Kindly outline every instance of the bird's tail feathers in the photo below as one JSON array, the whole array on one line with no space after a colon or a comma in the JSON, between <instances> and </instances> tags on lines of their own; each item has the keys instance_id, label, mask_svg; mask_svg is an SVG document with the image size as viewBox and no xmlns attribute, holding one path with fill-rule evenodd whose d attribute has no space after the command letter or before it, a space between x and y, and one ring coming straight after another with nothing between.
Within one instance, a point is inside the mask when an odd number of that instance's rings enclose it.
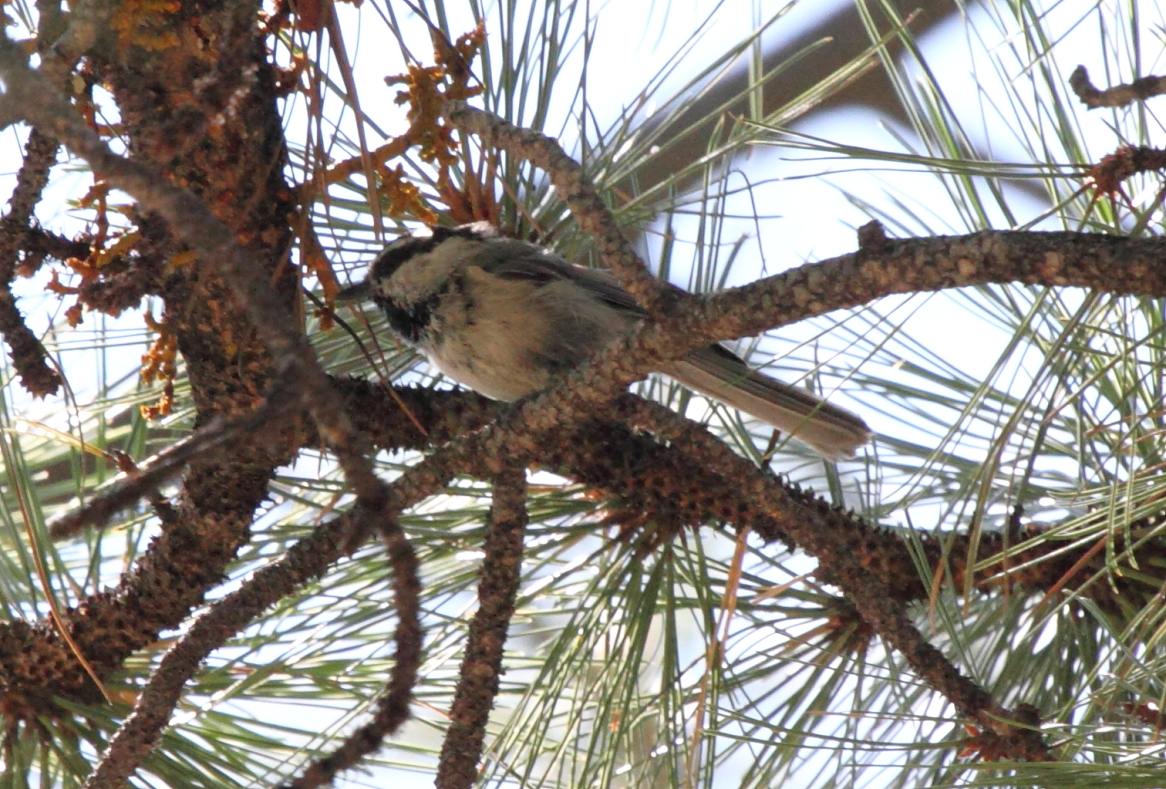
<instances>
[{"instance_id":1,"label":"bird's tail feathers","mask_svg":"<svg viewBox=\"0 0 1166 789\"><path fill-rule=\"evenodd\" d=\"M683 384L764 421L776 428L805 442L827 458L852 457L856 450L870 439L872 432L861 418L846 410L825 401L806 390L789 385L752 370L739 358L720 345L696 350L683 359L673 363L666 372Z\"/></svg>"}]
</instances>

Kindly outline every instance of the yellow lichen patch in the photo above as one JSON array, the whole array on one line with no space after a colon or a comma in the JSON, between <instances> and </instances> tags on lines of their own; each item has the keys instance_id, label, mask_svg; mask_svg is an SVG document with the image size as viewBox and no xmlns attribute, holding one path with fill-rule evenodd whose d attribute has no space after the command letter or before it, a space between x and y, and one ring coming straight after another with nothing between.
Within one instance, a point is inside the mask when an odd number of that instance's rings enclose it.
<instances>
[{"instance_id":1,"label":"yellow lichen patch","mask_svg":"<svg viewBox=\"0 0 1166 789\"><path fill-rule=\"evenodd\" d=\"M382 206L387 205L389 216L399 217L411 215L424 222L431 224L437 222L437 214L424 202L419 188L405 177L403 166L398 164L394 171L382 166L380 174L381 182L379 193L383 199Z\"/></svg>"},{"instance_id":2,"label":"yellow lichen patch","mask_svg":"<svg viewBox=\"0 0 1166 789\"><path fill-rule=\"evenodd\" d=\"M156 404L140 406L143 418L156 419L169 415L172 409L174 394L173 382L176 375L177 336L172 333L164 321L160 322L155 320L150 312L145 312L144 317L147 326L158 334L142 358L142 368L139 376L142 384L148 386L158 380L164 381L163 391Z\"/></svg>"},{"instance_id":3,"label":"yellow lichen patch","mask_svg":"<svg viewBox=\"0 0 1166 789\"><path fill-rule=\"evenodd\" d=\"M456 162L457 143L452 136L452 130L441 121L441 108L446 99L442 86L445 76L444 68L437 66L426 67L411 65L408 74L389 77L385 80L388 85L403 84L406 89L398 92L395 101L399 105L408 104L407 118L410 122L410 140L420 148L419 155L422 160L448 166Z\"/></svg>"},{"instance_id":4,"label":"yellow lichen patch","mask_svg":"<svg viewBox=\"0 0 1166 789\"><path fill-rule=\"evenodd\" d=\"M336 295L339 291L339 284L330 261L324 252L314 229L308 224L306 231L301 234L301 266L305 273L315 275L322 289L325 302L330 308L334 305ZM333 322L331 308L315 312L320 321L320 327L325 330L332 328Z\"/></svg>"}]
</instances>

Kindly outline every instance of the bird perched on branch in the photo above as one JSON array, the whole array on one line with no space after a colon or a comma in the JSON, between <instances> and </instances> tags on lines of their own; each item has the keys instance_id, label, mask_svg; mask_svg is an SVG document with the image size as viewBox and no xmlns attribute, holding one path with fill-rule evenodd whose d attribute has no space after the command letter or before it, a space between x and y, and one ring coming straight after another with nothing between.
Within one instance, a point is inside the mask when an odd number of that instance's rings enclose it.
<instances>
[{"instance_id":1,"label":"bird perched on branch","mask_svg":"<svg viewBox=\"0 0 1166 789\"><path fill-rule=\"evenodd\" d=\"M365 280L340 292L338 301L373 300L386 314L390 327L403 341L421 350L433 366L456 381L496 400L512 401L544 388L557 376L580 364L645 317L645 313L608 273L571 264L539 246L501 236L486 222L451 228L433 227L428 234L404 236L390 243L373 263ZM810 393L751 370L740 358L719 344L696 349L681 359L662 365L661 371L696 390L750 414L803 441L827 457L851 456L872 434L863 419Z\"/></svg>"}]
</instances>

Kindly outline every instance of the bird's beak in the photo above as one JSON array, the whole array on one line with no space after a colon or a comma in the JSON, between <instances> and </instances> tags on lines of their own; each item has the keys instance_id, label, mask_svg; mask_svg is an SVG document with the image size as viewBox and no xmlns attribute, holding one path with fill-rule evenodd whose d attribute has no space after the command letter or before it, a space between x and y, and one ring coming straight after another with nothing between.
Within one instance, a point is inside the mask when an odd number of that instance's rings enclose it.
<instances>
[{"instance_id":1,"label":"bird's beak","mask_svg":"<svg viewBox=\"0 0 1166 789\"><path fill-rule=\"evenodd\" d=\"M347 302L362 302L371 298L371 291L368 279L350 286L339 291L335 297L336 303Z\"/></svg>"}]
</instances>

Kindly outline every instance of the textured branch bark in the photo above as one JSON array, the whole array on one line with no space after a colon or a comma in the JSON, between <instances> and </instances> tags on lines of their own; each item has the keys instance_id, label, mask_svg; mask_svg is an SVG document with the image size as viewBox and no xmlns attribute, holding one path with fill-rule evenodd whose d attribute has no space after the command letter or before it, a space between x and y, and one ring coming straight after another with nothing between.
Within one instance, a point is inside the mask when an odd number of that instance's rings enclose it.
<instances>
[{"instance_id":1,"label":"textured branch bark","mask_svg":"<svg viewBox=\"0 0 1166 789\"><path fill-rule=\"evenodd\" d=\"M669 288L650 274L624 235L583 168L566 154L556 140L534 131L517 127L496 116L471 107L461 101L449 101L443 109L448 120L457 127L480 136L484 145L504 148L514 155L528 160L548 173L560 197L570 208L581 229L593 237L601 256L622 284L650 313L655 314L672 306L674 301L685 298L680 292Z\"/></svg>"},{"instance_id":2,"label":"textured branch bark","mask_svg":"<svg viewBox=\"0 0 1166 789\"><path fill-rule=\"evenodd\" d=\"M7 214L0 221L0 331L9 347L14 366L26 390L39 398L56 393L62 383L61 375L48 362L47 354L39 340L26 324L17 306L11 287L20 253L26 249L33 212L47 183L49 171L56 158L58 142L33 129L26 145L23 163L17 176L17 183L10 200Z\"/></svg>"},{"instance_id":3,"label":"textured branch bark","mask_svg":"<svg viewBox=\"0 0 1166 789\"><path fill-rule=\"evenodd\" d=\"M662 407L642 400L622 399L621 410L629 422L705 457L711 469L740 485L741 495L757 503L778 524L780 529L829 569L831 581L840 587L865 621L893 648L902 654L917 675L949 701L962 714L1002 739L1004 753L1010 758L1031 761L1052 761L1038 730L1034 731L1029 720L1018 726L1019 717L964 675L935 647L927 641L909 619L900 603L889 593L889 588L863 567L836 532L835 520L845 529L844 519L835 519L828 508L807 509L779 486L771 485L759 469L737 455L705 429Z\"/></svg>"},{"instance_id":4,"label":"textured branch bark","mask_svg":"<svg viewBox=\"0 0 1166 789\"><path fill-rule=\"evenodd\" d=\"M1131 238L1104 234L1057 232L984 231L968 235L889 240L880 245L803 266L706 298L681 320L697 333L692 344L755 334L842 309L868 304L883 296L995 284L1023 284L1056 287L1080 287L1116 294L1166 297L1166 237Z\"/></svg>"},{"instance_id":5,"label":"textured branch bark","mask_svg":"<svg viewBox=\"0 0 1166 789\"><path fill-rule=\"evenodd\" d=\"M313 789L330 784L339 773L357 765L367 756L379 750L385 737L395 732L408 718L413 689L422 655L423 634L420 623L421 589L415 554L395 519L383 518L379 524L371 523L366 528L379 526L393 573L394 602L398 613L398 625L395 635L396 661L383 696L379 699L372 719L354 732L331 754L313 761L300 777L284 785L284 789ZM351 534L363 531L358 524L344 536L343 546L352 546Z\"/></svg>"},{"instance_id":6,"label":"textured branch bark","mask_svg":"<svg viewBox=\"0 0 1166 789\"><path fill-rule=\"evenodd\" d=\"M1130 83L1115 86L1102 90L1093 85L1084 66L1079 65L1069 77L1069 84L1080 101L1089 109L1108 107L1124 107L1136 101L1144 101L1155 96L1166 93L1166 76L1147 76L1139 78Z\"/></svg>"},{"instance_id":7,"label":"textured branch bark","mask_svg":"<svg viewBox=\"0 0 1166 789\"><path fill-rule=\"evenodd\" d=\"M435 783L436 789L469 789L476 781L490 712L499 689L503 652L519 586L523 553L523 536L527 521L525 468L519 467L494 478L494 497L488 520L478 591L479 607L469 627L465 653L459 672L459 679L450 713L450 724L444 740Z\"/></svg>"},{"instance_id":8,"label":"textured branch bark","mask_svg":"<svg viewBox=\"0 0 1166 789\"><path fill-rule=\"evenodd\" d=\"M118 730L86 784L86 789L120 789L154 747L172 716L183 686L212 652L270 606L318 578L343 555L341 539L353 530L363 531L377 527L384 514L357 506L346 514L327 523L311 535L293 546L276 562L258 571L236 591L216 602L166 654L137 699L133 713ZM416 560L406 542L402 542L403 553L399 558L398 583L417 587ZM419 641L405 650L411 661L398 660L398 670L406 674L402 681L411 688L420 649ZM410 635L418 629L416 606L409 615L402 611L401 629Z\"/></svg>"},{"instance_id":9,"label":"textured branch bark","mask_svg":"<svg viewBox=\"0 0 1166 789\"><path fill-rule=\"evenodd\" d=\"M289 309L296 285L284 258L290 243L280 176L283 156L265 63L251 31L255 9L239 6L176 13L175 24L203 25L222 15L230 24L216 35L200 37L241 55L212 75L190 66L197 83L177 86L212 108L159 104L154 97L171 89L164 82L187 71L100 61L118 98L137 160L116 157L30 72L23 70L23 54L10 46L1 52L6 70L5 108L18 107L40 126L59 136L103 174L138 198L143 208L160 212L203 259L192 273L177 273L162 285L190 368L200 421L247 412L263 400L278 373L295 376L324 441L335 448L363 507L390 519L395 509L418 501L455 473L503 474L509 464L544 457L553 430L583 421L662 359L677 357L695 345L760 331L895 293L1011 281L1099 288L1113 292L1163 295L1162 242L1069 234L988 233L959 238L889 241L706 299L677 294L648 277L579 169L556 148L461 109L450 113L468 125L487 123L482 132L547 165L584 227L600 234L599 246L628 287L661 318L551 389L505 413L500 424L455 440L407 472L391 490L379 483L364 456L366 446L337 404ZM307 431L299 427L269 444L260 443L223 462L198 462L188 476L179 518L114 594L94 597L73 615L81 643L99 652L101 670L115 669L128 653L183 617L218 577L240 543L274 468L288 459ZM902 649L914 667L986 727L1007 711L971 686L909 627L886 588L867 588L868 574L846 557L837 537L800 536L848 591L887 640ZM0 663L17 653L25 670L30 656L43 659L43 677L22 677L17 670L0 670L9 686L25 682L30 694L77 691L66 652L48 636L29 640L14 626L0 634ZM779 524L807 513L800 503L771 489L749 489L766 503L763 513ZM365 740L375 740L408 709L397 686ZM232 144L216 148L208 127L227 122ZM221 109L242 95L254 98L235 119ZM993 730L1010 739L1017 731L998 720ZM394 562L402 551L400 537L390 539ZM722 475L740 470L726 460ZM169 179L191 185L190 191L174 187ZM129 611L129 626L114 620ZM218 221L208 204L231 224Z\"/></svg>"},{"instance_id":10,"label":"textured branch bark","mask_svg":"<svg viewBox=\"0 0 1166 789\"><path fill-rule=\"evenodd\" d=\"M156 22L173 26L175 45L157 50L134 46L101 48L121 35L108 27L109 3L79 3L42 68L51 70L50 78L29 73L24 52L7 41L2 46L6 70L2 117L31 108L42 128L50 126L69 135L69 144L119 164L52 88L67 81L69 68L81 55L114 94L122 114L122 128L134 156L165 163L165 171L131 163L152 187L172 195L171 178L191 187L190 204L211 204L231 223L225 235L243 240L251 251L252 275L275 285L285 310L290 314L297 282L285 256L290 242L288 190L282 179L284 151L273 81L263 44L254 27L258 4L215 2L184 4L180 13L158 15ZM225 458L203 459L190 467L174 517L116 589L91 594L66 615L73 637L100 674L117 670L128 655L184 621L208 588L219 582L229 561L248 536L253 512L267 495L267 485L275 469L290 460L299 443L291 430L285 436L268 435ZM170 271L163 288L167 311L187 364L200 425L253 409L275 376L276 367L242 311L234 306L211 261ZM9 622L0 627L0 678L7 712L13 720L54 714L53 695L83 700L93 695L83 672L51 624ZM207 40L231 57L229 62L211 63L204 52ZM145 236L166 235L148 215L138 222ZM220 122L211 136L200 121L209 115ZM202 104L193 109L189 98L197 96Z\"/></svg>"}]
</instances>

